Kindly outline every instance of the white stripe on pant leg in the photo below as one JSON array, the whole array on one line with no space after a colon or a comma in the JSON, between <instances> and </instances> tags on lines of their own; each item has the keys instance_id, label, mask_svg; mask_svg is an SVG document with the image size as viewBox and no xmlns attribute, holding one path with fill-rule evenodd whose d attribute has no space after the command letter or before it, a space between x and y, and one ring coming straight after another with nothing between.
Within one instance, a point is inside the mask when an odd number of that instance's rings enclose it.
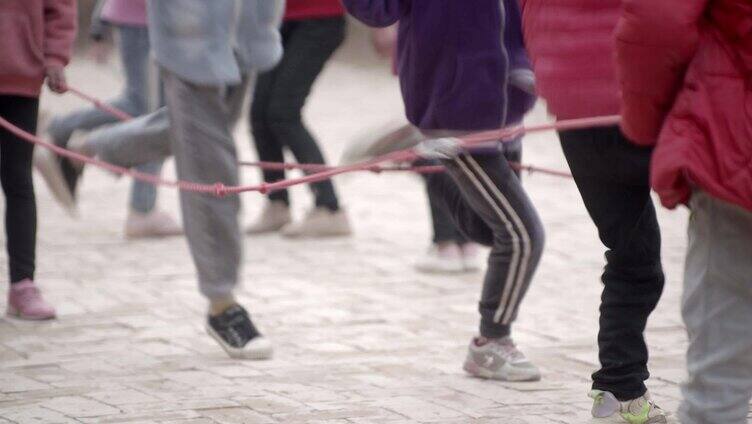
<instances>
[{"instance_id":1,"label":"white stripe on pant leg","mask_svg":"<svg viewBox=\"0 0 752 424\"><path fill-rule=\"evenodd\" d=\"M478 172L490 187L491 191L497 196L519 229L522 236L523 244L523 252L520 270L517 275L517 280L514 285L510 306L503 314L502 323L505 323L512 318L512 314L517 308L521 291L524 285L524 281L528 273L528 269L532 247L530 236L522 220L506 198L479 165L471 156L467 156L468 161ZM502 309L502 304L499 309L499 313Z\"/></svg>"},{"instance_id":2,"label":"white stripe on pant leg","mask_svg":"<svg viewBox=\"0 0 752 424\"><path fill-rule=\"evenodd\" d=\"M461 168L483 196L487 200L504 224L512 238L513 252L504 288L501 298L502 301L508 298L515 282L520 280L517 278L518 266L520 259L520 239L512 224L504 213L500 208L500 205L496 204L489 193L475 175L458 157L456 161ZM499 306L494 316L494 322L498 322L502 315L504 302L500 302Z\"/></svg>"}]
</instances>

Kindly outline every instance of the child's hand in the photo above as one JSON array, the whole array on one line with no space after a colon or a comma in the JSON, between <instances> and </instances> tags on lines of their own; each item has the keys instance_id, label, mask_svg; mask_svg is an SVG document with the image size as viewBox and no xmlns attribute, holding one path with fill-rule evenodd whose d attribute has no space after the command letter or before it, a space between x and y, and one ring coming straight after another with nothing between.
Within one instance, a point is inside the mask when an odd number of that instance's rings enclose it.
<instances>
[{"instance_id":1,"label":"child's hand","mask_svg":"<svg viewBox=\"0 0 752 424\"><path fill-rule=\"evenodd\" d=\"M63 66L55 65L51 65L46 68L46 79L49 89L56 93L64 93L67 89L67 82Z\"/></svg>"},{"instance_id":2,"label":"child's hand","mask_svg":"<svg viewBox=\"0 0 752 424\"><path fill-rule=\"evenodd\" d=\"M371 34L372 45L379 56L389 59L393 57L394 52L397 40L397 35L396 26L390 26L392 27L374 29Z\"/></svg>"}]
</instances>

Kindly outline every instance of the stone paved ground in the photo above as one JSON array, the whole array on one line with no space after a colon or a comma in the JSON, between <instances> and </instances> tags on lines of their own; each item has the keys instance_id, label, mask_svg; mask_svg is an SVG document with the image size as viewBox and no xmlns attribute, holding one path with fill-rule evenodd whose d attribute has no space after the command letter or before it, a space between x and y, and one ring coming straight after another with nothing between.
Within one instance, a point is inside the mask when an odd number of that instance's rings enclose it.
<instances>
[{"instance_id":1,"label":"stone paved ground","mask_svg":"<svg viewBox=\"0 0 752 424\"><path fill-rule=\"evenodd\" d=\"M0 319L0 423L333 423L568 423L585 422L590 404L585 394L596 361L595 338L603 252L572 182L540 175L526 176L526 184L548 229L548 247L514 332L520 345L542 368L546 377L539 383L512 384L470 380L460 369L467 343L476 329L480 274L455 277L419 275L411 264L428 243L427 210L419 179L408 175L359 175L340 178L336 182L358 232L351 240L290 242L275 236L246 238L241 298L277 347L275 359L267 362L241 362L228 359L203 330L204 302L197 293L193 268L183 239L126 242L121 235L129 183L90 169L81 191L81 218L72 221L52 201L48 192L39 184L39 282L60 312L58 321L33 324ZM386 66L371 59L352 61L366 45L362 37L343 50L317 86L306 116L331 158L336 158L345 144L358 136L386 129L388 122L400 122L401 110L397 87ZM678 312L686 212L660 212L668 283L663 299L650 322L648 336L652 353L652 393L669 410L677 408L686 340ZM103 95L116 92L116 71L79 61L71 70L72 84ZM525 160L540 165L564 168L561 152L552 133L527 138ZM57 113L82 104L74 98L45 96L45 108ZM256 194L243 195L246 223L258 212L262 198ZM305 189L294 190L296 213L302 213L311 201ZM251 158L246 124L237 131L242 157ZM176 193L162 189L161 206L177 214ZM249 170L243 176L248 183L256 180L256 173ZM540 108L531 121L546 119Z\"/></svg>"}]
</instances>

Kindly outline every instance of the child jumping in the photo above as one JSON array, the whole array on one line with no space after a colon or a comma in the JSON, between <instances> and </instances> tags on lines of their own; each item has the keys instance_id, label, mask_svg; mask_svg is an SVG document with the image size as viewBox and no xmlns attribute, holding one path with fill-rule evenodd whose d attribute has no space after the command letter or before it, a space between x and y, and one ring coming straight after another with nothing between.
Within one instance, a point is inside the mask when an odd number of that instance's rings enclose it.
<instances>
[{"instance_id":1,"label":"child jumping","mask_svg":"<svg viewBox=\"0 0 752 424\"><path fill-rule=\"evenodd\" d=\"M52 91L62 93L66 88L64 69L69 60L76 31L76 5L74 0L4 0L0 5L0 25L3 29L3 35L0 39L0 49L3 53L0 59L0 117L30 133L36 132L41 87L45 80ZM8 293L7 314L18 318L34 320L55 318L55 309L45 301L34 281L36 253L36 231L37 227L36 204L32 175L32 161L34 146L19 138L4 129L0 129L0 177L6 201L5 218L5 227L11 287Z\"/></svg>"},{"instance_id":2,"label":"child jumping","mask_svg":"<svg viewBox=\"0 0 752 424\"><path fill-rule=\"evenodd\" d=\"M428 180L429 189L451 215L459 229L472 240L491 247L479 308L481 316L480 334L471 341L464 369L475 377L514 381L540 380L540 371L517 348L511 338L511 327L541 257L544 243L544 230L536 210L496 142L480 150L463 151L453 137L472 132L504 127L508 118L508 85L511 53L504 48L505 6L498 0L474 0L470 2L451 0L343 0L351 15L371 26L386 27L399 21L398 52L399 75L408 120L427 137L445 137L422 143L418 148L426 158L442 160L449 175L436 175Z\"/></svg>"},{"instance_id":3,"label":"child jumping","mask_svg":"<svg viewBox=\"0 0 752 424\"><path fill-rule=\"evenodd\" d=\"M145 0L99 0L93 19L91 34L94 41L101 42L109 26L115 29L125 81L123 93L109 104L133 116L140 116L150 112L150 97L157 97L155 89L150 89L150 77L152 67ZM157 208L157 188L145 182L133 181L132 186L129 211L124 230L125 238L138 238L161 237L182 234L182 229L169 214ZM119 121L116 117L95 107L87 107L52 119L47 131L56 145L69 148L77 144L79 138L85 137L88 131L104 128ZM67 209L76 208L76 188L81 175L79 166L48 151L38 151L35 163L54 194ZM137 170L154 175L161 174L162 162L158 161L138 166Z\"/></svg>"}]
</instances>

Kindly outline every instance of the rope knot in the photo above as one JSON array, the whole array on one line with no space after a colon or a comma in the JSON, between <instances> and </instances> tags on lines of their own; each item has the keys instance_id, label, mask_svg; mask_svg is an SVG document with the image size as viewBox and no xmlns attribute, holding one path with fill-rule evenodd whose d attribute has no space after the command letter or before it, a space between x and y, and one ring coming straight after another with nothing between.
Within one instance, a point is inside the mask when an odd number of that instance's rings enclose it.
<instances>
[{"instance_id":1,"label":"rope knot","mask_svg":"<svg viewBox=\"0 0 752 424\"><path fill-rule=\"evenodd\" d=\"M218 182L214 184L214 195L221 198L226 196L228 192L227 187L222 183Z\"/></svg>"},{"instance_id":2,"label":"rope knot","mask_svg":"<svg viewBox=\"0 0 752 424\"><path fill-rule=\"evenodd\" d=\"M267 183L266 182L262 182L259 187L258 192L263 195L267 194L269 192L269 188Z\"/></svg>"}]
</instances>

